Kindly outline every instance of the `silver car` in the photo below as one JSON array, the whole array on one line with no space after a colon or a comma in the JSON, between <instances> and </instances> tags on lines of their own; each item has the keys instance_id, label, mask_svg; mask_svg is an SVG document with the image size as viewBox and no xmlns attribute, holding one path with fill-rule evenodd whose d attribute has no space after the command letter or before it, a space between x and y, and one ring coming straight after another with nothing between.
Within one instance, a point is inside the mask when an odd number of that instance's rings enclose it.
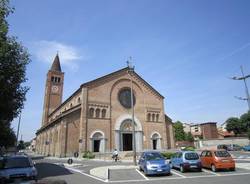
<instances>
[{"instance_id":1,"label":"silver car","mask_svg":"<svg viewBox=\"0 0 250 184\"><path fill-rule=\"evenodd\" d=\"M18 179L33 180L37 180L37 170L34 166L33 162L32 161L28 156L22 155L16 155L12 156L4 157L0 162L0 178L5 181Z\"/></svg>"}]
</instances>

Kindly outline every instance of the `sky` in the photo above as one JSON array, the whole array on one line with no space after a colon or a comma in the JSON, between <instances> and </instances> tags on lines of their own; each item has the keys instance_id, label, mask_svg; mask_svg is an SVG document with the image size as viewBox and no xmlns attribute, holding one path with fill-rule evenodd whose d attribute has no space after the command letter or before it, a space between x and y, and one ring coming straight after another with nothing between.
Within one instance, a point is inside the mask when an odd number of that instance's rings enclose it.
<instances>
[{"instance_id":1,"label":"sky","mask_svg":"<svg viewBox=\"0 0 250 184\"><path fill-rule=\"evenodd\" d=\"M221 124L228 118L233 116L237 117L246 112L248 108L246 101L237 100L234 96L245 97L244 82L231 80L228 77L241 76L240 67L242 65L246 74L250 74L250 0L133 0L73 0L44 0L40 1L28 0L12 0L11 5L15 7L15 12L8 17L10 28L9 35L17 36L19 41L28 49L32 61L27 68L27 75L28 81L24 84L30 87L22 114L20 133L26 142L35 137L35 131L41 127L43 101L46 75L58 50L61 62L61 66L65 74L63 100L67 99L82 83L92 80L125 67L127 59L131 56L135 71L165 97L165 113L174 121L178 120L187 123L217 122ZM18 118L11 122L15 131L17 128ZM250 78L247 83L250 88Z\"/></svg>"}]
</instances>

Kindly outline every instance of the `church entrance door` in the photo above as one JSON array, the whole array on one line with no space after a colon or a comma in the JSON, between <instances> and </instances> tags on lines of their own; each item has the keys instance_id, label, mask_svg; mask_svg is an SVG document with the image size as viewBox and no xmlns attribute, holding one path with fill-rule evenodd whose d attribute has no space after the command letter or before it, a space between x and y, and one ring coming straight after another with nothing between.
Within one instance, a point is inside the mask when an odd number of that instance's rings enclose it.
<instances>
[{"instance_id":1,"label":"church entrance door","mask_svg":"<svg viewBox=\"0 0 250 184\"><path fill-rule=\"evenodd\" d=\"M101 140L94 140L94 152L100 152L100 144Z\"/></svg>"},{"instance_id":2,"label":"church entrance door","mask_svg":"<svg viewBox=\"0 0 250 184\"><path fill-rule=\"evenodd\" d=\"M133 149L132 146L133 148L132 144L133 146L132 140L132 136L133 138L132 133L123 133L122 136L123 134L122 140L123 138L123 151L130 151Z\"/></svg>"}]
</instances>

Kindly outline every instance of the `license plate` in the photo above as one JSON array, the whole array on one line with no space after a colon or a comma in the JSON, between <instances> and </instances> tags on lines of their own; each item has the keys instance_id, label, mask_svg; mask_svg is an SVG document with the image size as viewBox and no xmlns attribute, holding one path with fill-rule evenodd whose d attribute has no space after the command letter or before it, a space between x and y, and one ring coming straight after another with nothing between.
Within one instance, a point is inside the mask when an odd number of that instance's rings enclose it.
<instances>
[{"instance_id":1,"label":"license plate","mask_svg":"<svg viewBox=\"0 0 250 184\"><path fill-rule=\"evenodd\" d=\"M161 172L163 170L161 169L157 169L158 172Z\"/></svg>"},{"instance_id":2,"label":"license plate","mask_svg":"<svg viewBox=\"0 0 250 184\"><path fill-rule=\"evenodd\" d=\"M191 165L190 168L197 168L197 166L195 165Z\"/></svg>"},{"instance_id":3,"label":"license plate","mask_svg":"<svg viewBox=\"0 0 250 184\"><path fill-rule=\"evenodd\" d=\"M229 160L222 160L222 162L229 162Z\"/></svg>"}]
</instances>

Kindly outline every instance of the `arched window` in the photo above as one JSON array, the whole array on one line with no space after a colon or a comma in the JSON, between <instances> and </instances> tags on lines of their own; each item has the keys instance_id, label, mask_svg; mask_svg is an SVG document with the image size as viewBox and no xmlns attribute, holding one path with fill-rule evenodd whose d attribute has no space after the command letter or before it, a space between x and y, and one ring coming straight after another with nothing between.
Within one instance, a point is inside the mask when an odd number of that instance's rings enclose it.
<instances>
[{"instance_id":1,"label":"arched window","mask_svg":"<svg viewBox=\"0 0 250 184\"><path fill-rule=\"evenodd\" d=\"M78 103L78 105L81 101L80 97L79 96L77 101Z\"/></svg>"},{"instance_id":2,"label":"arched window","mask_svg":"<svg viewBox=\"0 0 250 184\"><path fill-rule=\"evenodd\" d=\"M72 102L71 104L70 102L70 109L73 105Z\"/></svg>"},{"instance_id":3,"label":"arched window","mask_svg":"<svg viewBox=\"0 0 250 184\"><path fill-rule=\"evenodd\" d=\"M106 116L106 109L102 109L102 118L105 118Z\"/></svg>"},{"instance_id":4,"label":"arched window","mask_svg":"<svg viewBox=\"0 0 250 184\"><path fill-rule=\"evenodd\" d=\"M159 114L156 114L156 122L160 121L159 120Z\"/></svg>"},{"instance_id":5,"label":"arched window","mask_svg":"<svg viewBox=\"0 0 250 184\"><path fill-rule=\"evenodd\" d=\"M155 121L155 114L152 114L152 121Z\"/></svg>"},{"instance_id":6,"label":"arched window","mask_svg":"<svg viewBox=\"0 0 250 184\"><path fill-rule=\"evenodd\" d=\"M89 117L93 117L94 115L94 108L90 108L89 111Z\"/></svg>"},{"instance_id":7,"label":"arched window","mask_svg":"<svg viewBox=\"0 0 250 184\"><path fill-rule=\"evenodd\" d=\"M95 112L96 112L96 118L99 118L100 116L100 109L98 107Z\"/></svg>"},{"instance_id":8,"label":"arched window","mask_svg":"<svg viewBox=\"0 0 250 184\"><path fill-rule=\"evenodd\" d=\"M149 112L147 115L147 121L150 121L151 119L151 114Z\"/></svg>"}]
</instances>

